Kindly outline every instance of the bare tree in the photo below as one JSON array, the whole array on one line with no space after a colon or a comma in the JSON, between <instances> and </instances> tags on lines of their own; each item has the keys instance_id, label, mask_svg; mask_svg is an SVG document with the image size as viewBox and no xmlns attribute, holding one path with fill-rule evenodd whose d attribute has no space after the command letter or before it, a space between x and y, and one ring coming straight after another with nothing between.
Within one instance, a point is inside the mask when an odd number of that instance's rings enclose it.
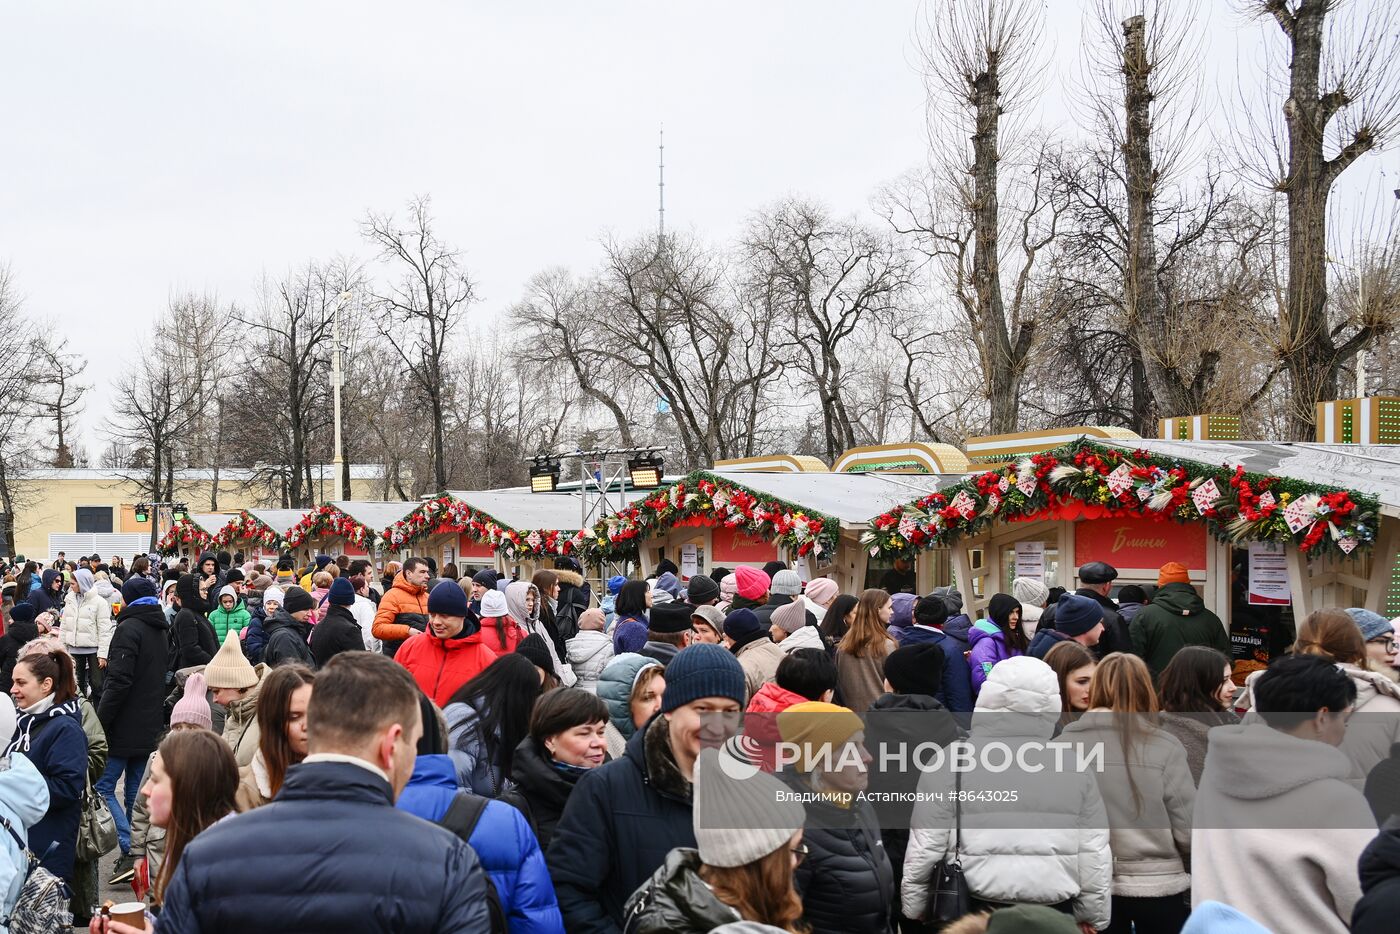
<instances>
[{"instance_id":1,"label":"bare tree","mask_svg":"<svg viewBox=\"0 0 1400 934\"><path fill-rule=\"evenodd\" d=\"M791 197L752 217L742 246L749 266L750 288L767 293L793 351L794 370L802 376L803 388L812 390L823 422L823 452L829 462L857 443L857 427L845 361L870 327L886 327L907 296L913 264L889 236L873 231L852 220L836 220L823 205Z\"/></svg>"},{"instance_id":2,"label":"bare tree","mask_svg":"<svg viewBox=\"0 0 1400 934\"><path fill-rule=\"evenodd\" d=\"M402 361L409 380L427 404L431 421L433 474L439 490L447 487L445 402L449 391L448 340L475 297L474 284L461 264L460 253L440 240L434 230L429 198L422 195L408 204L409 228L399 229L392 215L370 213L362 223L362 235L379 250L381 260L397 268L398 278L374 298L384 313L375 317L382 337L387 340Z\"/></svg>"},{"instance_id":3,"label":"bare tree","mask_svg":"<svg viewBox=\"0 0 1400 934\"><path fill-rule=\"evenodd\" d=\"M44 407L53 419L55 443L51 466L62 468L74 466L75 458L69 443L73 421L81 411L83 397L90 387L80 380L87 367L87 360L69 351L66 339L43 337L34 346L39 367L34 371L37 387L42 387Z\"/></svg>"},{"instance_id":4,"label":"bare tree","mask_svg":"<svg viewBox=\"0 0 1400 934\"><path fill-rule=\"evenodd\" d=\"M1290 381L1289 434L1300 441L1314 437L1315 402L1337 397L1339 373L1343 365L1382 330L1381 322L1363 321L1353 327L1329 321L1327 266L1329 196L1337 180L1358 158L1388 143L1400 124L1400 16L1395 5L1381 0L1345 4L1337 0L1248 0L1243 7L1258 17L1272 20L1281 34L1288 78L1275 69L1270 76L1281 122L1252 123L1255 167L1269 173L1272 187L1286 198L1288 213L1287 288L1279 310L1278 362Z\"/></svg>"},{"instance_id":5,"label":"bare tree","mask_svg":"<svg viewBox=\"0 0 1400 934\"><path fill-rule=\"evenodd\" d=\"M174 480L175 464L188 448L187 433L198 417L199 385L185 378L176 364L181 349L164 328L158 326L147 352L125 372L115 387L118 400L105 424L110 443L115 447L132 450L132 455L124 468L119 468L119 475L135 484L143 498L155 502L171 502L175 497Z\"/></svg>"}]
</instances>

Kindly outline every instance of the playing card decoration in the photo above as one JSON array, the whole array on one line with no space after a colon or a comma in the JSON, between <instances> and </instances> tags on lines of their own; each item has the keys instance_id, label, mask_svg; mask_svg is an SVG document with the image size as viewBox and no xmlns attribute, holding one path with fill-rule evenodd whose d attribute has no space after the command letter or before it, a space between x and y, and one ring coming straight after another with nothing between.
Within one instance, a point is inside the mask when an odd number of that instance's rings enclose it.
<instances>
[{"instance_id":1,"label":"playing card decoration","mask_svg":"<svg viewBox=\"0 0 1400 934\"><path fill-rule=\"evenodd\" d=\"M1001 494L1005 494L1009 487L1009 482L1005 476L1005 474L998 479L998 490Z\"/></svg>"},{"instance_id":2,"label":"playing card decoration","mask_svg":"<svg viewBox=\"0 0 1400 934\"><path fill-rule=\"evenodd\" d=\"M1284 510L1284 519L1290 531L1295 535L1300 531L1312 523L1315 511L1313 498L1307 496L1303 496L1288 504Z\"/></svg>"},{"instance_id":3,"label":"playing card decoration","mask_svg":"<svg viewBox=\"0 0 1400 934\"><path fill-rule=\"evenodd\" d=\"M1208 479L1194 490L1191 495L1193 503L1201 514L1205 514L1220 498L1220 493L1213 479Z\"/></svg>"},{"instance_id":4,"label":"playing card decoration","mask_svg":"<svg viewBox=\"0 0 1400 934\"><path fill-rule=\"evenodd\" d=\"M1016 485L1018 490L1028 499L1033 496L1037 488L1037 481L1035 475L1029 475L1018 479Z\"/></svg>"},{"instance_id":5,"label":"playing card decoration","mask_svg":"<svg viewBox=\"0 0 1400 934\"><path fill-rule=\"evenodd\" d=\"M1107 476L1106 483L1114 496L1119 496L1132 486L1132 471L1130 466L1125 463L1120 465Z\"/></svg>"},{"instance_id":6,"label":"playing card decoration","mask_svg":"<svg viewBox=\"0 0 1400 934\"><path fill-rule=\"evenodd\" d=\"M976 503L966 490L961 490L954 498L949 505L966 518L970 519L976 512Z\"/></svg>"}]
</instances>

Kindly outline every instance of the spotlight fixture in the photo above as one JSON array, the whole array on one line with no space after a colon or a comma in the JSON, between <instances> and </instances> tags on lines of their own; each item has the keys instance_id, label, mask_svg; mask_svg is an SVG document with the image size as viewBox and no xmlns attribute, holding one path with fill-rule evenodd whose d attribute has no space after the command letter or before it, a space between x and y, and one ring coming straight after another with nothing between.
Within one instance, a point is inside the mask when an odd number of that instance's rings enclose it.
<instances>
[{"instance_id":1,"label":"spotlight fixture","mask_svg":"<svg viewBox=\"0 0 1400 934\"><path fill-rule=\"evenodd\" d=\"M179 522L187 518L187 508L184 503L173 504L171 515L172 521Z\"/></svg>"},{"instance_id":2,"label":"spotlight fixture","mask_svg":"<svg viewBox=\"0 0 1400 934\"><path fill-rule=\"evenodd\" d=\"M144 503L140 503L135 506L135 522L145 524L149 518L149 506Z\"/></svg>"},{"instance_id":3,"label":"spotlight fixture","mask_svg":"<svg viewBox=\"0 0 1400 934\"><path fill-rule=\"evenodd\" d=\"M541 456L535 458L529 470L531 493L547 493L555 491L559 482L560 470L560 463L547 457Z\"/></svg>"},{"instance_id":4,"label":"spotlight fixture","mask_svg":"<svg viewBox=\"0 0 1400 934\"><path fill-rule=\"evenodd\" d=\"M662 458L655 452L650 452L628 461L627 466L631 484L634 489L653 489L660 486L663 474L664 464Z\"/></svg>"}]
</instances>

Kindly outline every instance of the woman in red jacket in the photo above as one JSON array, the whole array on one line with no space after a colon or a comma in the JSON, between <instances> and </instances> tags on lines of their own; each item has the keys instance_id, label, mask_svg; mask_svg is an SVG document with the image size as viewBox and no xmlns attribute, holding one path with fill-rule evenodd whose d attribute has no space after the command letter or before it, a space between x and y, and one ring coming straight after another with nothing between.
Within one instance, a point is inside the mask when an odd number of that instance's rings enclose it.
<instances>
[{"instance_id":1,"label":"woman in red jacket","mask_svg":"<svg viewBox=\"0 0 1400 934\"><path fill-rule=\"evenodd\" d=\"M470 611L465 593L457 582L445 579L430 592L427 602L429 623L426 631L415 634L399 647L394 658L410 672L421 689L439 707L444 706L460 687L487 667L496 657L496 653L481 642L479 626L475 618L468 619Z\"/></svg>"}]
</instances>

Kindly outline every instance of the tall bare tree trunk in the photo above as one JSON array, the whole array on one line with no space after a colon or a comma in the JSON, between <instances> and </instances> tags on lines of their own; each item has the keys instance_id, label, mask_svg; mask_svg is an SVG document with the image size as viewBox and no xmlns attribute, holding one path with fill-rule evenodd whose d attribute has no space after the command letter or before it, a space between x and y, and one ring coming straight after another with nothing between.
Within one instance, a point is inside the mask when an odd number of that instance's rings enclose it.
<instances>
[{"instance_id":1,"label":"tall bare tree trunk","mask_svg":"<svg viewBox=\"0 0 1400 934\"><path fill-rule=\"evenodd\" d=\"M1022 362L1015 357L1005 317L998 254L999 249L998 138L1000 113L999 53L991 50L987 69L973 79L972 89L975 112L975 131L973 137L973 198L971 208L974 233L974 250L972 272L983 349L982 358L990 404L990 429L992 433L1014 432L1018 427Z\"/></svg>"}]
</instances>

